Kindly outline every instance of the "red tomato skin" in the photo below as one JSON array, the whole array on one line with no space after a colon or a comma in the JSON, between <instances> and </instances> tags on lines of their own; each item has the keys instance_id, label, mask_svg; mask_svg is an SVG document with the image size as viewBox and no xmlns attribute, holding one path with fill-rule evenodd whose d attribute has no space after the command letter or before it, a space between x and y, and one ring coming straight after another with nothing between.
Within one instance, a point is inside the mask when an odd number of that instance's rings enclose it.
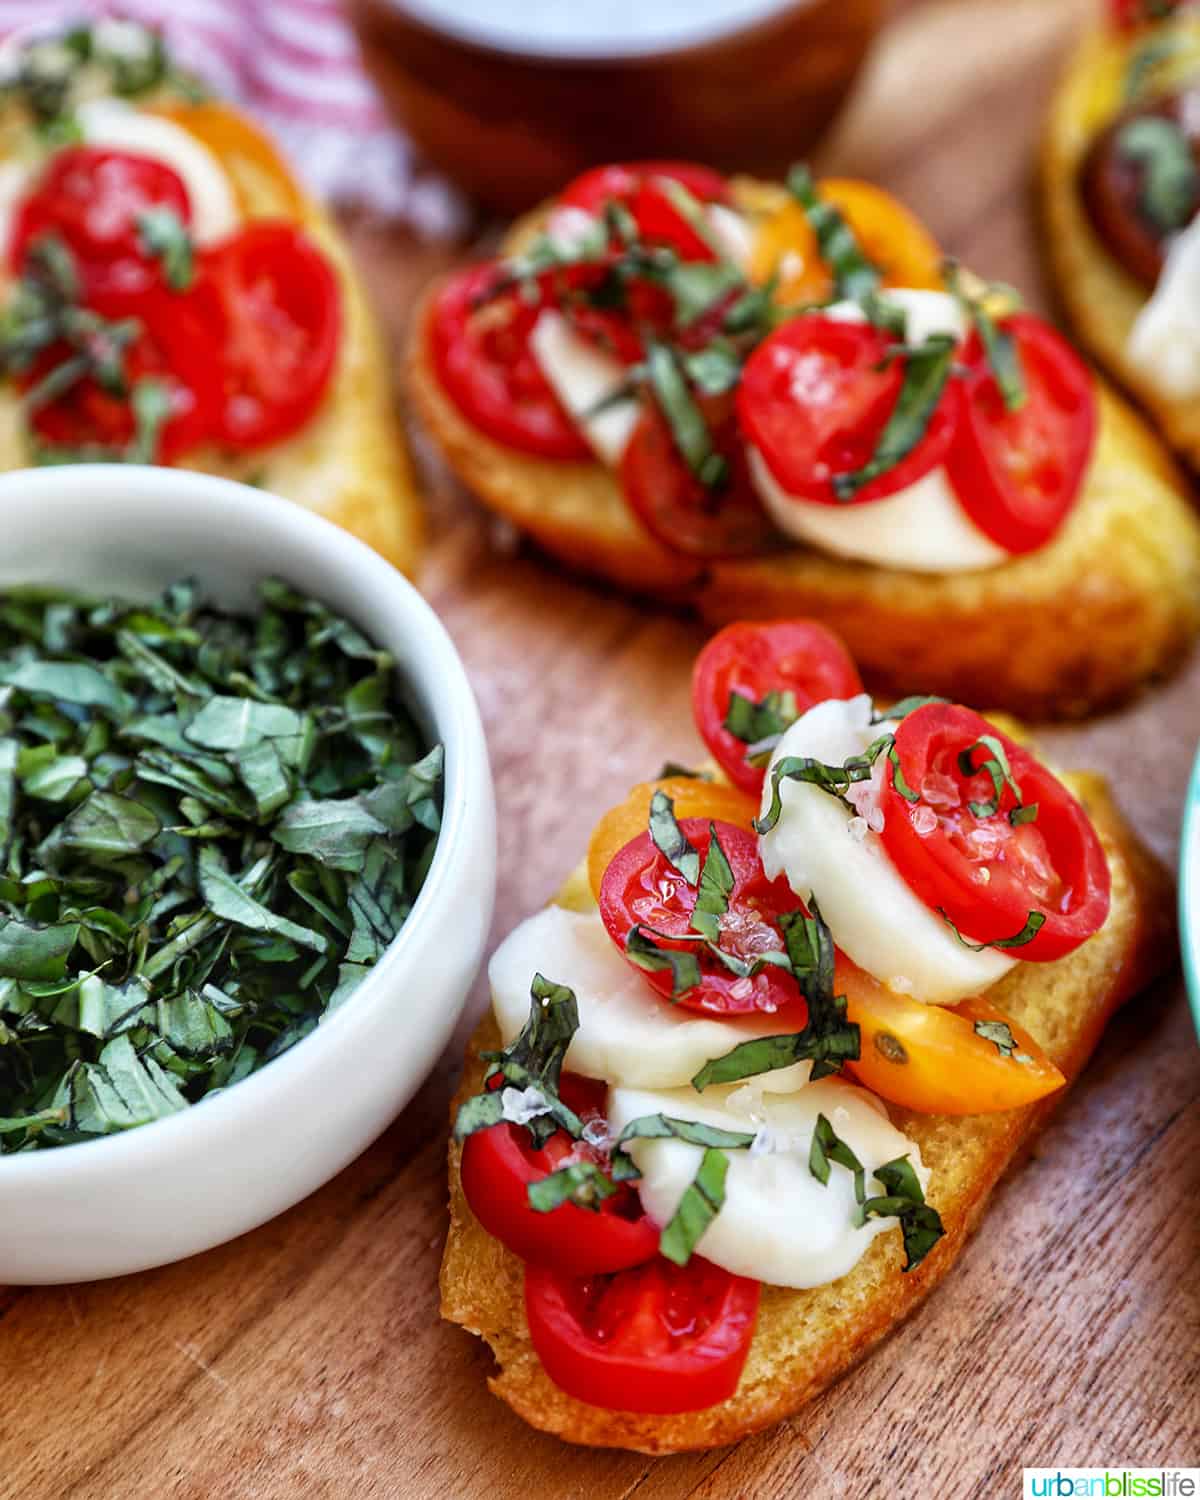
<instances>
[{"instance_id":1,"label":"red tomato skin","mask_svg":"<svg viewBox=\"0 0 1200 1500\"><path fill-rule=\"evenodd\" d=\"M220 331L224 398L213 436L222 446L238 451L252 450L284 439L305 426L315 413L332 380L343 331L342 299L337 277L327 257L299 227L287 221L257 221L199 257L196 283L191 294Z\"/></svg>"},{"instance_id":2,"label":"red tomato skin","mask_svg":"<svg viewBox=\"0 0 1200 1500\"><path fill-rule=\"evenodd\" d=\"M711 638L696 658L692 679L692 700L695 722L704 742L727 776L738 788L756 797L761 794L766 768L749 765L744 758L748 747L725 728L724 723L733 691L759 702L770 691L792 690L801 713L821 700L851 698L864 691L858 671L841 639L818 622L806 620L781 620L731 623Z\"/></svg>"},{"instance_id":3,"label":"red tomato skin","mask_svg":"<svg viewBox=\"0 0 1200 1500\"><path fill-rule=\"evenodd\" d=\"M1017 313L1002 323L1015 339L1025 373L1027 396L1025 407L1008 414L978 335L972 335L962 359L972 372L963 383L962 413L946 463L948 478L963 509L982 532L1014 556L1042 548L1062 526L1081 491L1097 434L1097 404L1093 379L1085 363L1052 327L1032 314ZM1005 456L1014 452L1027 456L1040 450L1043 470L1035 486L1020 485L1006 471Z\"/></svg>"},{"instance_id":4,"label":"red tomato skin","mask_svg":"<svg viewBox=\"0 0 1200 1500\"><path fill-rule=\"evenodd\" d=\"M648 831L630 842L612 858L601 882L599 908L606 931L624 955L626 938L635 924L654 928L660 946L697 952L697 944L685 940L696 894L657 850ZM694 1012L725 1017L770 1015L778 1020L782 1030L800 1030L807 1018L807 1006L793 976L769 965L752 979L734 977L721 963L699 952L702 982L676 1000L671 998L671 973L640 971L652 990L673 1006ZM783 878L770 883L763 872L755 835L731 823L682 818L678 825L698 851L703 866L712 826L734 873L734 887L729 900L730 916L743 912L752 920L774 926L778 949L784 946L775 918L801 906ZM738 951L727 936L724 946ZM664 904L664 890L669 892L669 906ZM740 955L750 957L753 947Z\"/></svg>"},{"instance_id":5,"label":"red tomato skin","mask_svg":"<svg viewBox=\"0 0 1200 1500\"><path fill-rule=\"evenodd\" d=\"M903 362L887 358L896 341L875 327L809 314L790 320L762 341L745 364L737 397L738 420L746 442L755 446L776 482L799 503L862 505L888 497L909 486L946 460L958 425L962 399L958 381L951 377L919 443L897 464L859 489L849 501L838 500L831 478L861 468L872 458L879 438L896 403L903 381ZM799 400L796 389L812 392L812 400Z\"/></svg>"},{"instance_id":6,"label":"red tomato skin","mask_svg":"<svg viewBox=\"0 0 1200 1500\"><path fill-rule=\"evenodd\" d=\"M716 450L727 459L729 481L720 489L708 489L690 470L677 448L667 422L655 403L648 402L629 440L618 471L626 503L651 536L675 553L710 560L755 555L769 549L778 535L752 486L743 445L730 407L718 400L701 398L700 405L709 420Z\"/></svg>"},{"instance_id":7,"label":"red tomato skin","mask_svg":"<svg viewBox=\"0 0 1200 1500\"><path fill-rule=\"evenodd\" d=\"M986 887L971 878L974 866L941 829L922 837L913 826L912 805L895 789L895 771L890 762L885 769L882 792L884 847L907 884L933 910L941 908L962 934L979 943L1012 937L1023 929L1030 910L1044 910L1047 920L1031 941L1010 951L1024 961L1049 962L1072 952L1104 925L1110 905L1111 876L1104 850L1086 811L1064 785L1028 751L972 710L936 702L913 711L898 726L895 746L908 788L920 794L939 755L949 762L983 734L993 735L1003 746L1026 805L1038 803L1037 820L1015 831L1007 822L1007 810L1016 803L1006 790L999 815L984 822L1000 830L1008 857L1028 828L1044 840L1052 867L1066 894L1056 910L1041 904L1021 882L1011 863L988 861L990 877Z\"/></svg>"},{"instance_id":8,"label":"red tomato skin","mask_svg":"<svg viewBox=\"0 0 1200 1500\"><path fill-rule=\"evenodd\" d=\"M112 322L135 317L143 326L143 332L127 353L125 368L130 385L142 377L163 377L174 385L174 412L162 429L155 461L170 465L209 437L220 409L219 354L212 333L189 300L158 288L132 295L97 293L89 300L94 311ZM32 413L31 426L46 443L68 446L92 444L121 448L134 437L135 423L129 400L106 393L89 377L50 404ZM27 390L71 352L63 348L51 348L18 383Z\"/></svg>"},{"instance_id":9,"label":"red tomato skin","mask_svg":"<svg viewBox=\"0 0 1200 1500\"><path fill-rule=\"evenodd\" d=\"M435 299L429 333L431 352L440 384L465 418L485 435L507 447L555 460L578 461L590 458L589 446L545 379L528 346L529 335L540 309L512 297L497 299L495 317L507 320L503 329L482 331L478 320L492 310L478 307L503 270L494 262L458 272L445 283Z\"/></svg>"},{"instance_id":10,"label":"red tomato skin","mask_svg":"<svg viewBox=\"0 0 1200 1500\"><path fill-rule=\"evenodd\" d=\"M85 290L137 292L162 283L162 265L142 248L137 220L140 213L152 208L169 208L185 226L190 223L191 209L185 185L174 169L156 159L106 148L75 145L55 152L35 189L18 205L8 248L8 262L15 273L21 273L31 241L46 234L59 236L74 256Z\"/></svg>"},{"instance_id":11,"label":"red tomato skin","mask_svg":"<svg viewBox=\"0 0 1200 1500\"><path fill-rule=\"evenodd\" d=\"M631 163L606 165L590 169L569 182L556 199L558 205L571 206L595 215L611 200L628 205L645 179L649 177L664 177L677 182L700 202L729 202L729 190L725 179L717 172L698 164L664 160L645 160Z\"/></svg>"},{"instance_id":12,"label":"red tomato skin","mask_svg":"<svg viewBox=\"0 0 1200 1500\"><path fill-rule=\"evenodd\" d=\"M595 1212L569 1203L548 1213L539 1213L528 1204L527 1187L564 1164L577 1148L565 1132L557 1132L540 1151L533 1149L527 1131L511 1123L504 1123L470 1135L463 1143L460 1161L460 1180L471 1209L486 1230L527 1263L545 1265L578 1275L621 1270L657 1255L658 1231L641 1211L634 1185L625 1184ZM606 1084L564 1072L560 1081L560 1098L584 1120L605 1118ZM588 1158L603 1161L600 1153L587 1152Z\"/></svg>"},{"instance_id":13,"label":"red tomato skin","mask_svg":"<svg viewBox=\"0 0 1200 1500\"><path fill-rule=\"evenodd\" d=\"M731 1397L737 1388L753 1336L761 1293L761 1283L729 1274L695 1256L682 1268L660 1257L610 1278L569 1278L550 1269L528 1266L525 1275L525 1308L532 1344L551 1380L573 1398L610 1410L662 1414L701 1410Z\"/></svg>"}]
</instances>

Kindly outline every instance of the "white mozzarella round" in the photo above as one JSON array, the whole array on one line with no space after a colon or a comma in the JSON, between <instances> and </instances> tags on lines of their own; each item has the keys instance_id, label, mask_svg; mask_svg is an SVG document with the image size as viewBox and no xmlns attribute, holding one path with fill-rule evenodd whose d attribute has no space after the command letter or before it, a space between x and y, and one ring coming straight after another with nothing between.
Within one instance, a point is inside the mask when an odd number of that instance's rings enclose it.
<instances>
[{"instance_id":1,"label":"white mozzarella round","mask_svg":"<svg viewBox=\"0 0 1200 1500\"><path fill-rule=\"evenodd\" d=\"M1131 363L1166 397L1186 401L1200 394L1200 219L1196 219L1172 241L1157 286L1140 311L1129 334L1126 351Z\"/></svg>"},{"instance_id":2,"label":"white mozzarella round","mask_svg":"<svg viewBox=\"0 0 1200 1500\"><path fill-rule=\"evenodd\" d=\"M635 398L623 399L592 415L587 414L626 384L629 373L620 361L584 340L561 313L549 308L540 314L530 336L530 349L542 373L601 461L611 467L618 466L638 418L639 408Z\"/></svg>"},{"instance_id":3,"label":"white mozzarella round","mask_svg":"<svg viewBox=\"0 0 1200 1500\"><path fill-rule=\"evenodd\" d=\"M713 203L704 206L704 214L714 246L720 255L744 273L749 271L755 245L755 233L747 217L723 204Z\"/></svg>"},{"instance_id":4,"label":"white mozzarella round","mask_svg":"<svg viewBox=\"0 0 1200 1500\"><path fill-rule=\"evenodd\" d=\"M1011 555L982 533L962 508L942 466L932 469L912 484L887 497L861 504L827 505L791 495L780 486L757 448L748 448L749 469L755 489L774 523L784 534L836 556L928 573L947 573L988 569L1008 561Z\"/></svg>"},{"instance_id":5,"label":"white mozzarella round","mask_svg":"<svg viewBox=\"0 0 1200 1500\"><path fill-rule=\"evenodd\" d=\"M633 1119L659 1113L732 1131L757 1132L753 1148L728 1150L724 1204L698 1243L698 1253L730 1272L782 1287L811 1288L835 1280L852 1270L876 1234L896 1230L895 1219L874 1219L857 1226L853 1173L831 1162L829 1182L823 1186L810 1172L809 1156L816 1119L822 1113L867 1170L867 1196L885 1191L871 1174L880 1166L907 1154L925 1191L930 1181L917 1147L892 1125L881 1103L866 1090L829 1077L789 1094L763 1093L757 1119L749 1126L742 1111L729 1108L730 1088L707 1090L700 1100L692 1091L658 1092L621 1088L610 1090L608 1108L610 1131L614 1136ZM631 1141L627 1148L643 1176L636 1185L647 1214L660 1227L670 1221L702 1158L702 1148L672 1139Z\"/></svg>"},{"instance_id":6,"label":"white mozzarella round","mask_svg":"<svg viewBox=\"0 0 1200 1500\"><path fill-rule=\"evenodd\" d=\"M684 1088L708 1060L725 1055L741 1042L756 1036L779 1034L782 1028L768 1017L738 1025L707 1018L671 1005L618 952L596 911L577 913L552 905L518 926L495 952L488 967L494 1011L504 1044L510 1043L527 1021L530 1009L530 986L535 973L574 990L581 1022L566 1056L566 1068L585 1076L640 1088ZM804 1061L770 1075L779 1090L799 1089L807 1080L811 1065Z\"/></svg>"},{"instance_id":7,"label":"white mozzarella round","mask_svg":"<svg viewBox=\"0 0 1200 1500\"><path fill-rule=\"evenodd\" d=\"M226 238L238 228L240 217L230 179L215 155L198 139L173 121L137 108L119 99L99 98L82 103L75 112L86 144L151 157L173 169L184 183L191 209L191 233L196 243L204 247Z\"/></svg>"},{"instance_id":8,"label":"white mozzarella round","mask_svg":"<svg viewBox=\"0 0 1200 1500\"><path fill-rule=\"evenodd\" d=\"M868 825L881 816L879 808L864 805L868 784L854 790L860 814L852 813L840 799L810 784L781 782L782 813L774 828L760 838L760 853L769 878L785 875L793 891L804 900L812 893L837 945L858 965L895 990L927 1003L951 1004L990 986L1013 967L1017 960L996 948L974 953L960 942L948 924L913 892L891 860L878 833ZM829 764L839 764L862 751L889 726L871 723L872 703L867 695L848 700L830 700L813 706L784 733L772 757L771 767L786 756L810 756ZM764 785L763 812L770 804L771 768Z\"/></svg>"}]
</instances>

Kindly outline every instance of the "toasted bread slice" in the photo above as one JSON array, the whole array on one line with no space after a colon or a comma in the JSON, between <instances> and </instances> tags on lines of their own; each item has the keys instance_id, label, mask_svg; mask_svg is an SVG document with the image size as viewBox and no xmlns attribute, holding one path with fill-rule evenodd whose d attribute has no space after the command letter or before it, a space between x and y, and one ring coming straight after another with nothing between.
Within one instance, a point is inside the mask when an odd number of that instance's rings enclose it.
<instances>
[{"instance_id":1,"label":"toasted bread slice","mask_svg":"<svg viewBox=\"0 0 1200 1500\"><path fill-rule=\"evenodd\" d=\"M381 339L346 244L325 211L295 183L269 144L264 141L254 159L233 155L222 161L250 218L285 217L301 224L331 260L341 287L344 331L333 379L316 413L300 431L279 443L245 454L232 455L207 446L188 454L184 466L247 481L305 506L357 535L399 568L411 572L417 561L422 531L422 511L393 403L390 375ZM0 390L0 471L22 467L31 461L20 403L10 384ZM259 163L274 159L275 169L266 173ZM241 127L249 138L254 128L244 121ZM15 144L11 122L7 134L9 146Z\"/></svg>"},{"instance_id":2,"label":"toasted bread slice","mask_svg":"<svg viewBox=\"0 0 1200 1500\"><path fill-rule=\"evenodd\" d=\"M1144 406L1173 445L1193 466L1200 466L1200 400L1182 401L1164 396L1128 358L1127 345L1135 320L1148 299L1148 290L1111 255L1091 225L1079 188L1080 167L1092 141L1124 107L1124 77L1136 39L1111 27L1092 31L1071 58L1057 90L1046 125L1042 146L1041 181L1046 249L1060 299L1082 343Z\"/></svg>"},{"instance_id":3,"label":"toasted bread slice","mask_svg":"<svg viewBox=\"0 0 1200 1500\"><path fill-rule=\"evenodd\" d=\"M932 1176L928 1197L941 1216L947 1235L913 1273L905 1274L898 1234L877 1237L851 1274L810 1292L765 1287L756 1331L740 1385L732 1398L707 1410L671 1416L648 1416L596 1408L569 1397L549 1380L531 1346L524 1313L522 1263L477 1223L460 1189L457 1145L450 1148L450 1228L441 1273L442 1315L486 1339L501 1366L490 1387L530 1424L576 1443L659 1454L724 1445L786 1418L836 1380L907 1315L950 1269L981 1216L989 1194L1062 1095L1031 1107L1000 1114L949 1118L889 1109L896 1126L916 1141ZM988 996L1031 1032L1070 1081L1079 1074L1112 1011L1170 963L1171 902L1167 874L1136 838L1113 804L1102 778L1087 773L1062 778L1088 808L1106 849L1112 873L1112 905L1104 929L1070 956L1054 963L1018 965ZM455 1108L482 1085L481 1051L499 1044L490 1014L475 1033ZM584 871L577 871L557 899L573 909L586 909L592 900Z\"/></svg>"},{"instance_id":4,"label":"toasted bread slice","mask_svg":"<svg viewBox=\"0 0 1200 1500\"><path fill-rule=\"evenodd\" d=\"M442 389L430 358L428 329L434 288L417 311L408 354L408 388L422 420L455 474L483 501L568 565L636 592L693 606L710 622L802 614L825 621L841 634L870 682L884 692L903 693L917 688L969 702L994 704L1029 717L1075 717L1119 701L1148 678L1171 667L1200 629L1200 526L1166 450L1131 410L1100 384L1100 438L1083 494L1061 532L1040 551L985 571L950 575L924 574L842 560L795 543L767 556L706 565L671 552L647 534L626 504L615 476L596 462L550 462L503 447L472 427ZM758 213L777 201L778 189L738 179L733 186L743 207ZM516 250L538 226L534 215L515 228L507 247Z\"/></svg>"}]
</instances>

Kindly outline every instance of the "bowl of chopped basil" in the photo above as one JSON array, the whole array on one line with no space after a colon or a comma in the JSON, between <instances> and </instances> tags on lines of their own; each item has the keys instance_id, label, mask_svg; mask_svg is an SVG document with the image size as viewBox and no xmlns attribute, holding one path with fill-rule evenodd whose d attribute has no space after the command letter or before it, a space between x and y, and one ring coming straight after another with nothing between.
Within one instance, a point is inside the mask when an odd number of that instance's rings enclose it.
<instances>
[{"instance_id":1,"label":"bowl of chopped basil","mask_svg":"<svg viewBox=\"0 0 1200 1500\"><path fill-rule=\"evenodd\" d=\"M359 1153L408 1101L450 1038L483 955L495 887L495 811L484 735L465 671L444 628L412 586L366 546L301 507L220 478L168 469L83 465L0 476L5 539L0 572L0 1282L43 1283L117 1275L178 1259L246 1232L312 1192Z\"/></svg>"},{"instance_id":2,"label":"bowl of chopped basil","mask_svg":"<svg viewBox=\"0 0 1200 1500\"><path fill-rule=\"evenodd\" d=\"M1184 972L1196 1030L1200 1035L1200 753L1198 751L1186 795L1181 840L1179 891L1179 930Z\"/></svg>"}]
</instances>

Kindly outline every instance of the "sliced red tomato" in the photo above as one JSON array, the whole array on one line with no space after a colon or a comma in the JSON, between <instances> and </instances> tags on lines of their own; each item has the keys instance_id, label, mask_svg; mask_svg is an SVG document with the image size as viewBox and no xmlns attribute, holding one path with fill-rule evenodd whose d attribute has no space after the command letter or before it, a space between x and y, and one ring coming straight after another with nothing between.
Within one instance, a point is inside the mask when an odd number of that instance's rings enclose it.
<instances>
[{"instance_id":1,"label":"sliced red tomato","mask_svg":"<svg viewBox=\"0 0 1200 1500\"><path fill-rule=\"evenodd\" d=\"M735 1276L695 1256L683 1268L661 1257L617 1274L573 1278L548 1268L527 1266L525 1278L526 1313L532 1344L548 1375L560 1389L577 1399L613 1410L662 1414L704 1409L730 1397L737 1387L753 1335L761 1292L760 1282Z\"/></svg>"},{"instance_id":2,"label":"sliced red tomato","mask_svg":"<svg viewBox=\"0 0 1200 1500\"><path fill-rule=\"evenodd\" d=\"M191 210L184 182L172 168L156 159L109 149L77 145L55 152L37 186L17 207L8 258L15 272L22 270L31 241L49 233L62 239L74 255L87 290L108 289L134 292L162 282L161 266L143 247L139 225L141 215L153 209L170 209L185 226L190 221Z\"/></svg>"},{"instance_id":3,"label":"sliced red tomato","mask_svg":"<svg viewBox=\"0 0 1200 1500\"><path fill-rule=\"evenodd\" d=\"M1027 391L1023 405L1009 412L977 334L969 341L963 359L972 372L962 384L964 401L956 435L947 457L947 472L960 503L979 529L1012 554L1026 553L1045 544L1059 529L1079 494L1095 442L1097 422L1094 380L1084 362L1055 330L1035 315L1017 313L1001 325L1013 336Z\"/></svg>"},{"instance_id":4,"label":"sliced red tomato","mask_svg":"<svg viewBox=\"0 0 1200 1500\"><path fill-rule=\"evenodd\" d=\"M507 446L550 459L583 460L591 453L581 433L554 393L529 348L529 338L541 308L524 300L515 292L489 297L503 271L493 263L472 267L449 278L435 300L430 333L432 354L440 381L463 415L484 434Z\"/></svg>"},{"instance_id":5,"label":"sliced red tomato","mask_svg":"<svg viewBox=\"0 0 1200 1500\"><path fill-rule=\"evenodd\" d=\"M753 489L730 398L698 397L697 403L710 425L714 450L725 458L728 478L718 486L708 487L694 475L676 445L669 424L656 403L648 401L628 443L620 467L621 486L629 506L651 535L675 552L708 559L752 555L768 548L777 534Z\"/></svg>"},{"instance_id":6,"label":"sliced red tomato","mask_svg":"<svg viewBox=\"0 0 1200 1500\"><path fill-rule=\"evenodd\" d=\"M786 323L758 346L744 368L738 395L738 416L745 439L758 449L768 469L783 490L800 501L861 504L884 498L910 485L947 458L958 423L961 398L957 380L949 381L920 441L901 461L857 491L849 502L839 502L832 485L833 477L857 471L871 461L905 379L903 360L888 358L896 340L869 324L851 323L809 314Z\"/></svg>"},{"instance_id":7,"label":"sliced red tomato","mask_svg":"<svg viewBox=\"0 0 1200 1500\"><path fill-rule=\"evenodd\" d=\"M460 1172L463 1189L474 1214L486 1230L526 1262L553 1267L573 1276L620 1270L652 1258L657 1252L659 1231L645 1216L634 1186L625 1183L594 1210L567 1203L545 1214L530 1207L527 1191L530 1184L577 1160L607 1165L607 1153L558 1131L540 1151L533 1148L527 1131L516 1125L503 1123L470 1135L463 1144ZM560 1089L562 1099L585 1120L604 1120L605 1085L564 1073Z\"/></svg>"},{"instance_id":8,"label":"sliced red tomato","mask_svg":"<svg viewBox=\"0 0 1200 1500\"><path fill-rule=\"evenodd\" d=\"M824 699L847 699L863 691L857 668L840 639L819 623L806 620L731 623L711 638L695 661L692 680L692 702L696 726L710 751L733 783L751 796L760 794L766 770L746 763L747 745L724 726L734 691L758 704L772 691L792 694L798 714Z\"/></svg>"},{"instance_id":9,"label":"sliced red tomato","mask_svg":"<svg viewBox=\"0 0 1200 1500\"><path fill-rule=\"evenodd\" d=\"M729 193L725 178L710 169L696 164L666 161L647 161L594 168L573 180L558 197L557 204L577 208L594 215L600 214L608 203L616 203L630 209L641 236L647 243L668 245L688 260L714 260L714 252L673 201L668 183L676 183L699 203L728 202Z\"/></svg>"},{"instance_id":10,"label":"sliced red tomato","mask_svg":"<svg viewBox=\"0 0 1200 1500\"><path fill-rule=\"evenodd\" d=\"M701 983L671 1002L689 1011L724 1016L778 1014L783 1029L802 1029L808 1011L794 976L770 964L753 977L736 975L699 945L690 924L698 893L656 847L648 831L631 841L613 857L602 879L599 900L600 913L610 937L624 954L630 929L640 925L660 947L694 952L699 962ZM713 828L732 871L734 881L726 912L720 920L720 948L738 958L750 961L765 951L785 948L778 917L800 905L784 879L769 882L763 869L755 835L730 823L689 818L680 820L679 826L698 852L703 867ZM674 983L669 970L645 973L651 987L670 1000Z\"/></svg>"},{"instance_id":11,"label":"sliced red tomato","mask_svg":"<svg viewBox=\"0 0 1200 1500\"><path fill-rule=\"evenodd\" d=\"M1111 880L1106 856L1086 811L1057 778L1030 753L978 714L962 707L934 702L912 711L898 725L894 742L903 782L918 800L903 797L892 762L885 767L882 797L884 846L906 882L929 907L941 910L964 937L979 943L999 943L1023 933L1031 911L1044 917L1039 931L1012 953L1023 960L1050 961L1071 952L1101 927L1109 910ZM981 740L988 735L1001 746L1021 801L1005 781L995 811L982 811L995 801L993 780L985 770L965 770L967 752L972 767L981 767L995 752ZM1037 808L1036 817L1014 824L1010 818L1019 806Z\"/></svg>"},{"instance_id":12,"label":"sliced red tomato","mask_svg":"<svg viewBox=\"0 0 1200 1500\"><path fill-rule=\"evenodd\" d=\"M125 352L124 372L128 388L150 378L167 385L171 413L160 430L153 462L172 463L210 436L220 410L219 352L212 333L188 300L157 288L131 296L98 293L90 299L93 311L113 322L135 317L142 330ZM124 449L135 438L136 422L130 396L109 392L89 376L67 387L54 401L37 406L31 413L31 426L42 440L55 446ZM19 381L22 391L30 390L77 353L65 345L52 346Z\"/></svg>"},{"instance_id":13,"label":"sliced red tomato","mask_svg":"<svg viewBox=\"0 0 1200 1500\"><path fill-rule=\"evenodd\" d=\"M327 257L299 228L289 222L257 221L199 258L197 281L191 295L217 331L220 344L223 397L214 435L220 444L240 451L276 442L298 430L312 417L331 380L341 339L342 313L339 283Z\"/></svg>"}]
</instances>

